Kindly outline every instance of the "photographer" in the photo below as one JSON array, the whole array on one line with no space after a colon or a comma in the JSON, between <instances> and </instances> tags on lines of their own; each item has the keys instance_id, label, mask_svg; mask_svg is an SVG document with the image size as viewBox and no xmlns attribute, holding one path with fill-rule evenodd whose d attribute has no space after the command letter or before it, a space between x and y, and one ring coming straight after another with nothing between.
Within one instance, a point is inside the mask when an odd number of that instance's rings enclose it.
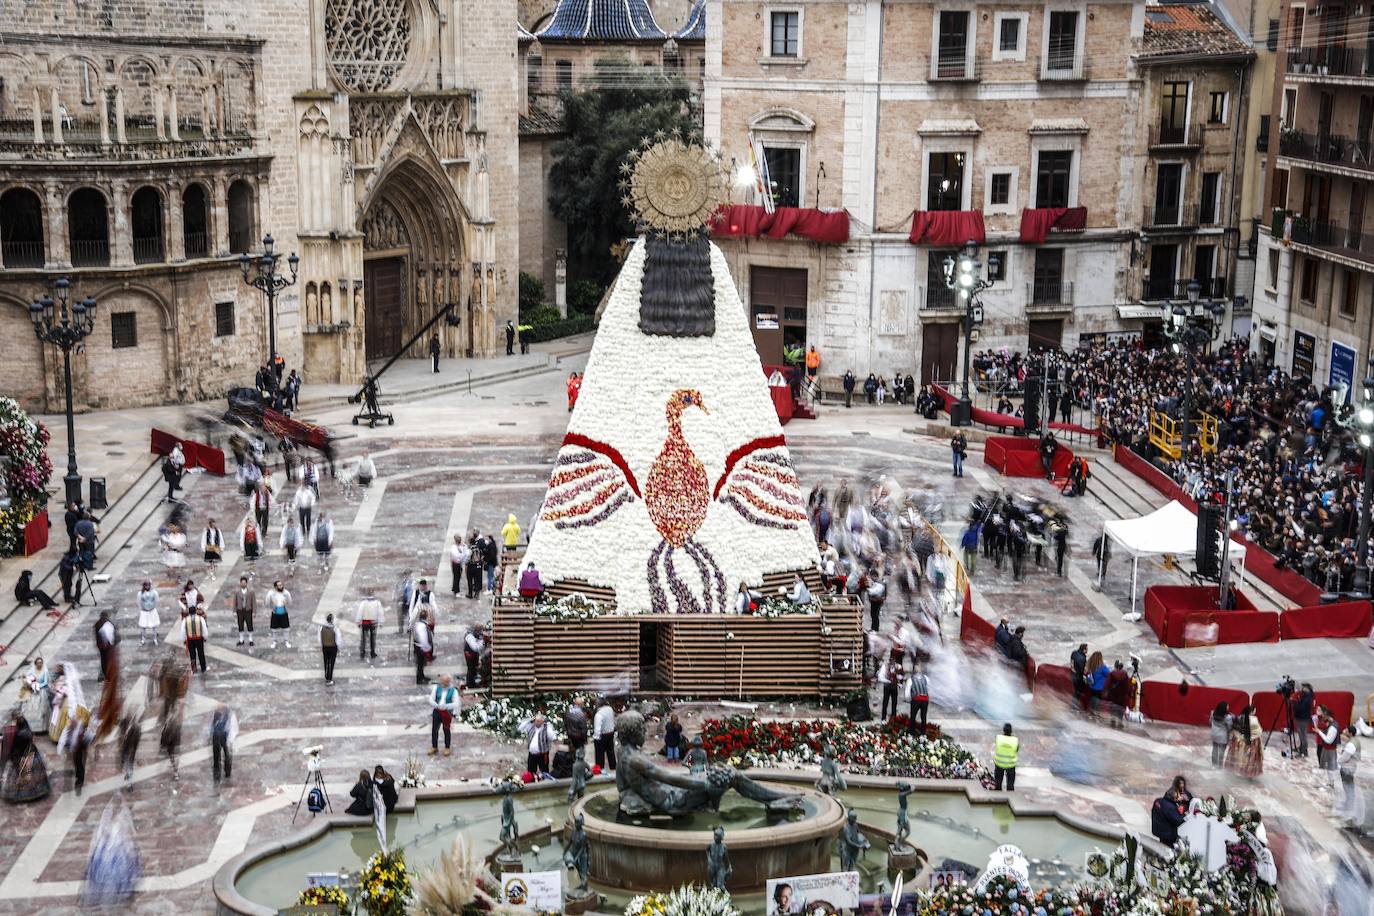
<instances>
[{"instance_id":1,"label":"photographer","mask_svg":"<svg viewBox=\"0 0 1374 916\"><path fill-rule=\"evenodd\" d=\"M1304 682L1298 692L1292 693L1292 678L1287 678L1280 685L1280 693L1287 691L1291 695L1294 729L1296 733L1296 746L1293 752L1293 757L1308 757L1308 723L1312 721L1314 710L1314 691L1311 684Z\"/></svg>"},{"instance_id":2,"label":"photographer","mask_svg":"<svg viewBox=\"0 0 1374 916\"><path fill-rule=\"evenodd\" d=\"M74 528L79 556L82 566L87 570L93 569L99 540L96 519L87 511L83 511L82 516L76 523Z\"/></svg>"}]
</instances>

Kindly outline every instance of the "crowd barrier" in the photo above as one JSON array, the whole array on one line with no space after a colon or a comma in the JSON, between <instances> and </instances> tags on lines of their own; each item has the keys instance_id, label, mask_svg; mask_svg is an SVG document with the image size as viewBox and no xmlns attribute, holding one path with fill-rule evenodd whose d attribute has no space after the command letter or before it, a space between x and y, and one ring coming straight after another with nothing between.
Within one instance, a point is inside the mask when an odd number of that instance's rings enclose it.
<instances>
[{"instance_id":1,"label":"crowd barrier","mask_svg":"<svg viewBox=\"0 0 1374 916\"><path fill-rule=\"evenodd\" d=\"M1217 589L1205 586L1150 586L1144 595L1145 620L1163 644L1175 649L1190 645L1188 630L1192 627L1217 625L1216 640L1207 639L1205 643L1228 644L1278 641L1280 637L1279 614L1259 611L1248 597L1239 589L1234 590L1237 605L1234 610L1222 611L1217 608Z\"/></svg>"},{"instance_id":2,"label":"crowd barrier","mask_svg":"<svg viewBox=\"0 0 1374 916\"><path fill-rule=\"evenodd\" d=\"M1141 684L1141 713L1152 720L1191 725L1205 725L1209 720L1211 713L1219 702L1225 701L1233 714L1239 714L1250 702L1250 695L1240 690L1156 681L1147 681Z\"/></svg>"},{"instance_id":3,"label":"crowd barrier","mask_svg":"<svg viewBox=\"0 0 1374 916\"><path fill-rule=\"evenodd\" d=\"M1321 590L1314 584L1291 570L1280 568L1273 556L1258 545L1245 539L1240 533L1231 535L1234 540L1246 548L1246 571L1275 589L1286 599L1301 607L1319 606ZM1196 512L1198 503L1189 496L1167 475L1128 448L1118 445L1114 447L1114 458L1117 464L1144 480L1163 494Z\"/></svg>"},{"instance_id":4,"label":"crowd barrier","mask_svg":"<svg viewBox=\"0 0 1374 916\"><path fill-rule=\"evenodd\" d=\"M1276 723L1279 729L1286 727L1286 718L1283 714L1283 696L1276 691L1254 693L1251 701L1254 705L1262 728L1267 732L1273 729ZM1331 709L1333 715L1342 728L1351 723L1354 710L1354 693L1347 691L1314 691L1314 712L1317 705L1324 705ZM1309 721L1306 728L1311 731L1312 727ZM1279 674L1275 674L1276 682Z\"/></svg>"},{"instance_id":5,"label":"crowd barrier","mask_svg":"<svg viewBox=\"0 0 1374 916\"><path fill-rule=\"evenodd\" d=\"M1326 638L1366 638L1374 627L1374 606L1368 600L1360 600L1289 609L1278 615L1281 639Z\"/></svg>"},{"instance_id":6,"label":"crowd barrier","mask_svg":"<svg viewBox=\"0 0 1374 916\"><path fill-rule=\"evenodd\" d=\"M1025 429L1025 423L1023 418L974 406L971 418L976 423L1001 429ZM1078 424L1057 422L1048 423L1050 430L1072 433L1093 437L1099 436L1099 430ZM945 413L949 412L950 406L959 399L940 385L932 383L932 389L936 396L941 399Z\"/></svg>"},{"instance_id":7,"label":"crowd barrier","mask_svg":"<svg viewBox=\"0 0 1374 916\"><path fill-rule=\"evenodd\" d=\"M225 458L222 450L209 445L182 438L153 427L150 433L150 450L153 454L168 455L177 442L181 443L187 469L201 467L207 472L221 476L225 474Z\"/></svg>"},{"instance_id":8,"label":"crowd barrier","mask_svg":"<svg viewBox=\"0 0 1374 916\"><path fill-rule=\"evenodd\" d=\"M1044 472L1039 452L1039 440L1034 438L993 436L986 440L984 450L984 462L1007 477L1044 477ZM1061 444L1056 452L1052 467L1056 478L1067 478L1068 468L1075 458L1073 451Z\"/></svg>"}]
</instances>

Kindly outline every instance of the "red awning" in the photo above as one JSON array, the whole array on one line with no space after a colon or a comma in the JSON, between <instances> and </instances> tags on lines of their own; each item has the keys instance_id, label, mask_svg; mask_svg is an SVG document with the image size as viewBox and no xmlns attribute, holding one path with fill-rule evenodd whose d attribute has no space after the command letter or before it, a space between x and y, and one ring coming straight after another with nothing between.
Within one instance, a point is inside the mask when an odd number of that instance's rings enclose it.
<instances>
[{"instance_id":1,"label":"red awning","mask_svg":"<svg viewBox=\"0 0 1374 916\"><path fill-rule=\"evenodd\" d=\"M946 247L961 247L970 240L982 245L986 240L983 213L979 211L918 211L914 212L909 240L913 244Z\"/></svg>"},{"instance_id":2,"label":"red awning","mask_svg":"<svg viewBox=\"0 0 1374 916\"><path fill-rule=\"evenodd\" d=\"M717 238L756 238L764 235L777 239L789 234L819 243L840 244L849 241L849 214L844 210L828 211L809 208L780 207L770 214L761 205L725 205L718 211L711 224L711 234Z\"/></svg>"},{"instance_id":3,"label":"red awning","mask_svg":"<svg viewBox=\"0 0 1374 916\"><path fill-rule=\"evenodd\" d=\"M1074 208L1040 208L1023 210L1020 231L1020 241L1032 244L1042 244L1046 239L1051 228L1061 231L1080 231L1086 228L1086 207L1076 207Z\"/></svg>"}]
</instances>

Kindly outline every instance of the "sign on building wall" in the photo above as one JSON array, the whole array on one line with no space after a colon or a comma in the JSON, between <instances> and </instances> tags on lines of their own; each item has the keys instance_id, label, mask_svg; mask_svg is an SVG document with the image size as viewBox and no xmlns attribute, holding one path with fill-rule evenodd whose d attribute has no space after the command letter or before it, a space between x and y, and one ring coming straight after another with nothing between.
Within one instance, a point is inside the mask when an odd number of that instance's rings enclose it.
<instances>
[{"instance_id":1,"label":"sign on building wall","mask_svg":"<svg viewBox=\"0 0 1374 916\"><path fill-rule=\"evenodd\" d=\"M1331 345L1331 353L1329 371L1329 384L1338 389L1338 396L1341 403L1350 403L1355 375L1356 351L1346 345L1333 341Z\"/></svg>"},{"instance_id":2,"label":"sign on building wall","mask_svg":"<svg viewBox=\"0 0 1374 916\"><path fill-rule=\"evenodd\" d=\"M1314 371L1315 345L1316 341L1315 337L1300 331L1294 331L1294 350L1292 358L1291 373L1294 377L1312 379Z\"/></svg>"},{"instance_id":3,"label":"sign on building wall","mask_svg":"<svg viewBox=\"0 0 1374 916\"><path fill-rule=\"evenodd\" d=\"M879 335L904 336L908 333L908 290L882 290L879 295Z\"/></svg>"}]
</instances>

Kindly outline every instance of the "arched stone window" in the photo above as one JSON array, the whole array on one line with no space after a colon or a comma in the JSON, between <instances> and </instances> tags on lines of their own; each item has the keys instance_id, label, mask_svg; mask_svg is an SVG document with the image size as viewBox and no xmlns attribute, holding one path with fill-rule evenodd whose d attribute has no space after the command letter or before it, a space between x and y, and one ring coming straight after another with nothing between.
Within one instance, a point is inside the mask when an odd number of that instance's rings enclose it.
<instances>
[{"instance_id":1,"label":"arched stone window","mask_svg":"<svg viewBox=\"0 0 1374 916\"><path fill-rule=\"evenodd\" d=\"M184 252L186 258L199 258L208 256L210 248L207 195L202 185L193 183L186 187L182 195L182 223Z\"/></svg>"},{"instance_id":2,"label":"arched stone window","mask_svg":"<svg viewBox=\"0 0 1374 916\"><path fill-rule=\"evenodd\" d=\"M157 93L157 74L151 62L141 58L134 58L125 62L121 69L119 82L123 97L123 105L126 134L129 140L148 140L159 136Z\"/></svg>"},{"instance_id":3,"label":"arched stone window","mask_svg":"<svg viewBox=\"0 0 1374 916\"><path fill-rule=\"evenodd\" d=\"M0 264L7 268L32 267L42 267L45 260L42 201L36 193L26 188L11 188L0 196Z\"/></svg>"},{"instance_id":4,"label":"arched stone window","mask_svg":"<svg viewBox=\"0 0 1374 916\"><path fill-rule=\"evenodd\" d=\"M252 187L246 180L236 180L230 186L228 192L228 217L230 252L236 254L248 252L252 249L255 232L254 223L254 192Z\"/></svg>"},{"instance_id":5,"label":"arched stone window","mask_svg":"<svg viewBox=\"0 0 1374 916\"><path fill-rule=\"evenodd\" d=\"M162 194L155 188L145 185L133 194L130 205L130 227L132 235L134 259L136 263L151 263L165 260L165 245Z\"/></svg>"},{"instance_id":6,"label":"arched stone window","mask_svg":"<svg viewBox=\"0 0 1374 916\"><path fill-rule=\"evenodd\" d=\"M68 226L72 265L76 267L89 266L106 266L110 263L108 210L105 196L98 190L89 187L78 189L69 197L67 206Z\"/></svg>"}]
</instances>

